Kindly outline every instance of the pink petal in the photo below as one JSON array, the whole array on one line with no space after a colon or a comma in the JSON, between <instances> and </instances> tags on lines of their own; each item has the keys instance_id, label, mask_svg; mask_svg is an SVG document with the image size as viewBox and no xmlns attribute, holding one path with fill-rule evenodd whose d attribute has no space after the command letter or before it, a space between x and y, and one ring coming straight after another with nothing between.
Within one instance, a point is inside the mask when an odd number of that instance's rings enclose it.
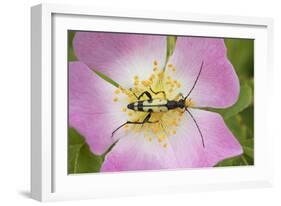
<instances>
[{"instance_id":1,"label":"pink petal","mask_svg":"<svg viewBox=\"0 0 281 206\"><path fill-rule=\"evenodd\" d=\"M150 142L144 138L142 134L137 135L136 134L122 137L119 141L107 155L101 169L102 172L125 171L147 170L175 168L177 167L177 163L174 157L175 157L172 150L163 148L157 141Z\"/></svg>"},{"instance_id":2,"label":"pink petal","mask_svg":"<svg viewBox=\"0 0 281 206\"><path fill-rule=\"evenodd\" d=\"M137 136L123 137L106 157L101 170L105 172L112 171L148 170L165 169L189 168L210 167L215 165L220 161L224 159L242 154L242 149L239 143L226 126L221 116L215 113L199 110L190 110L198 123L204 136L205 148L203 147L199 133L196 126L191 118L187 113L178 130L175 136L169 138L168 148L164 148L156 141L149 142L141 136Z\"/></svg>"},{"instance_id":3,"label":"pink petal","mask_svg":"<svg viewBox=\"0 0 281 206\"><path fill-rule=\"evenodd\" d=\"M239 94L239 80L232 65L227 58L225 45L223 39L215 38L189 37L178 37L174 53L169 62L175 66L177 70L177 78L183 82L185 95L190 91L200 70L201 63L204 62L201 74L195 87L190 96L195 102L195 107L202 107L225 108L231 106L237 101Z\"/></svg>"},{"instance_id":4,"label":"pink petal","mask_svg":"<svg viewBox=\"0 0 281 206\"><path fill-rule=\"evenodd\" d=\"M243 153L242 148L240 144L228 128L224 122L223 118L219 114L202 110L193 109L189 109L193 116L199 126L203 136L204 142L205 147L203 147L201 137L197 128L194 122L188 113L186 112L184 121L181 123L181 127L179 128L175 137L170 139L170 143L176 152L175 151L176 158L180 160L179 163L179 167L210 167L216 165L220 161L232 157L237 156Z\"/></svg>"},{"instance_id":5,"label":"pink petal","mask_svg":"<svg viewBox=\"0 0 281 206\"><path fill-rule=\"evenodd\" d=\"M80 134L84 136L93 153L98 154L102 154L114 141L111 136L113 130L126 121L126 114L121 112L122 103L113 103L113 95L116 88L99 77L84 64L80 62L71 62L69 65L69 122L70 126L76 129Z\"/></svg>"},{"instance_id":6,"label":"pink petal","mask_svg":"<svg viewBox=\"0 0 281 206\"><path fill-rule=\"evenodd\" d=\"M159 67L163 68L166 54L166 36L128 34L116 33L92 32L76 32L74 40L74 47L76 55L79 60L87 64L89 68L97 70L105 74L113 79L123 86L126 87L131 87L133 83L131 81L134 75L138 75L142 79L147 79L149 76L153 68L153 62L157 59Z\"/></svg>"}]
</instances>

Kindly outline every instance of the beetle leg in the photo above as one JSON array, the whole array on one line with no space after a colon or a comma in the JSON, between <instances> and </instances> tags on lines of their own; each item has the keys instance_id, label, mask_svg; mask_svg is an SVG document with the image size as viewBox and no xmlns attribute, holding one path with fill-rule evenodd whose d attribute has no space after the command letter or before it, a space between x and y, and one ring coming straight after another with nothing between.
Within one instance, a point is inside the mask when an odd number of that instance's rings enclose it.
<instances>
[{"instance_id":1,"label":"beetle leg","mask_svg":"<svg viewBox=\"0 0 281 206\"><path fill-rule=\"evenodd\" d=\"M160 94L161 92L163 94L165 99L166 99L166 95L165 91L159 91L157 92L153 91L151 87L150 88L151 92L156 95Z\"/></svg>"},{"instance_id":2,"label":"beetle leg","mask_svg":"<svg viewBox=\"0 0 281 206\"><path fill-rule=\"evenodd\" d=\"M151 111L144 119L144 120L140 122L136 122L128 121L121 125L112 132L112 137L114 136L115 132L116 132L123 127L128 124L142 124L142 125L146 123L157 123L160 121L149 121L151 117Z\"/></svg>"}]
</instances>

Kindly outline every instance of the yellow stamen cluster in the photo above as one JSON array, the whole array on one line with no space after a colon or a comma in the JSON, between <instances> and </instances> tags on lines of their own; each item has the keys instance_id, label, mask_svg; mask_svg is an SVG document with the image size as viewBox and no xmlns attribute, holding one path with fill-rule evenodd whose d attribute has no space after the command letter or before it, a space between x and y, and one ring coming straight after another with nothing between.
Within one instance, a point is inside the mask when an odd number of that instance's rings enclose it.
<instances>
[{"instance_id":1,"label":"yellow stamen cluster","mask_svg":"<svg viewBox=\"0 0 281 206\"><path fill-rule=\"evenodd\" d=\"M172 78L176 71L175 65L169 64L167 65L167 69L165 71L160 67L159 62L156 60L152 62L153 70L152 74L146 79L141 80L137 74L133 78L133 87L129 89L125 89L121 87L114 91L114 95L118 95L112 98L114 102L118 102L121 97L120 95L125 95L126 100L126 104L133 103L139 100L135 97L147 90L151 95L153 99L162 99L166 98L169 100L174 100L178 101L183 96L179 94L179 90L183 85L177 80ZM180 125L183 117L184 109L175 109L164 112L152 112L149 121L158 123L142 124L127 124L125 127L125 132L133 132L137 133L141 132L144 134L144 138L149 142L156 142L164 148L168 148L168 140L177 134L177 129ZM127 109L127 105L120 110L128 115L128 121L135 122L140 122L144 120L148 113L144 112L135 111ZM184 106L190 107L194 105L191 99L187 99ZM156 92L164 91L166 95L163 95L163 93L154 94L151 89ZM148 100L148 96L144 95L140 100Z\"/></svg>"}]
</instances>

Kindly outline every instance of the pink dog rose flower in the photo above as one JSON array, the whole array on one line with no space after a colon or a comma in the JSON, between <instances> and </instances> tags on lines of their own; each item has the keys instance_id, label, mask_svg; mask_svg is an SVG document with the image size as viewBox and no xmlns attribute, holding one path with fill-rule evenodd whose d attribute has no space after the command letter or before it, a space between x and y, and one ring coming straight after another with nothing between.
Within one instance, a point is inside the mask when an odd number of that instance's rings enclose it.
<instances>
[{"instance_id":1,"label":"pink dog rose flower","mask_svg":"<svg viewBox=\"0 0 281 206\"><path fill-rule=\"evenodd\" d=\"M226 108L232 105L237 101L239 94L239 81L235 72L226 55L226 50L223 39L213 38L185 37L178 37L173 55L166 62L166 36L85 32L77 32L73 42L76 55L79 61L69 63L69 125L83 135L92 152L101 155L115 142L114 146L106 156L101 171L114 171L147 170L204 167L212 167L222 160L242 154L242 149L239 143L227 127L219 114L199 109L203 107L220 108ZM147 117L147 112L129 110L126 106L139 100L135 97L148 90L153 100L162 101L166 99L178 101L190 91L194 85L194 88L184 103L191 115L179 108L162 112L151 112L150 121L155 123L135 124L128 124L118 130L112 135L116 128L128 121L135 122L141 122ZM96 74L93 70L101 72L118 83L118 87L109 83ZM200 128L204 142L204 146L198 129L196 123ZM143 95L140 100L148 100L147 96ZM199 77L195 86L193 82ZM198 75L201 68L200 77ZM160 93L156 91L165 91Z\"/></svg>"}]
</instances>

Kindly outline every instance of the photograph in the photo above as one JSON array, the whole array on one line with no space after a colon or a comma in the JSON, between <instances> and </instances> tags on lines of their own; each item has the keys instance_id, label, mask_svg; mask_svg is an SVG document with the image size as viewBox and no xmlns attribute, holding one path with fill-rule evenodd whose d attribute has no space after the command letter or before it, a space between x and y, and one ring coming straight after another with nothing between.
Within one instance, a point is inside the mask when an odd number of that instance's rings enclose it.
<instances>
[{"instance_id":1,"label":"photograph","mask_svg":"<svg viewBox=\"0 0 281 206\"><path fill-rule=\"evenodd\" d=\"M65 40L67 44L68 92L67 164L68 174L151 171L194 169L196 168L254 166L254 39L223 37L130 33L92 31L68 30Z\"/></svg>"}]
</instances>

